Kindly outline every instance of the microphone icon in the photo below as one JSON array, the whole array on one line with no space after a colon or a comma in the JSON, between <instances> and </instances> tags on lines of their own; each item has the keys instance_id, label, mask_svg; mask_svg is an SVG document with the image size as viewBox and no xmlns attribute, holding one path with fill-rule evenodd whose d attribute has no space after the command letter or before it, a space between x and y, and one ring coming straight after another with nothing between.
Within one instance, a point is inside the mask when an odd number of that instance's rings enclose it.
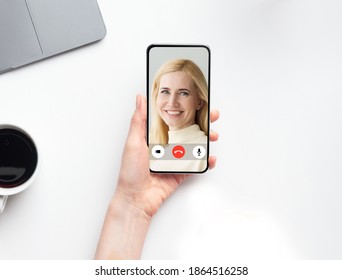
<instances>
[{"instance_id":1,"label":"microphone icon","mask_svg":"<svg viewBox=\"0 0 342 280\"><path fill-rule=\"evenodd\" d=\"M206 154L206 150L204 146L200 145L198 145L194 147L192 151L193 157L197 159L202 159L204 158Z\"/></svg>"}]
</instances>

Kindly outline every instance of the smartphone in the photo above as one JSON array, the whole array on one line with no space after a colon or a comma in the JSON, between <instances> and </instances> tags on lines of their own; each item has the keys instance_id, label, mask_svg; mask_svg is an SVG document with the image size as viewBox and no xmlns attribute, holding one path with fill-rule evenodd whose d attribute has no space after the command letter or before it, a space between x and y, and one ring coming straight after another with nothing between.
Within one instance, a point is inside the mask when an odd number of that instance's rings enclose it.
<instances>
[{"instance_id":1,"label":"smartphone","mask_svg":"<svg viewBox=\"0 0 342 280\"><path fill-rule=\"evenodd\" d=\"M203 173L208 171L210 111L210 65L211 55L209 47L204 45L150 45L147 49L147 99L148 103L147 138L149 149L149 163L151 172L160 173Z\"/></svg>"}]
</instances>

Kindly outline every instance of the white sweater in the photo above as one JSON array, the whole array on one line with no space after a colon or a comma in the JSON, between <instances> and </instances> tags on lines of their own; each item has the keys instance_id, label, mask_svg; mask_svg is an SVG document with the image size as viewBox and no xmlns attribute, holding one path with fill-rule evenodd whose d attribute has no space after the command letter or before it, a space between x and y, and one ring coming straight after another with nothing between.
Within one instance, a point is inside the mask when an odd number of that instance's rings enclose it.
<instances>
[{"instance_id":1,"label":"white sweater","mask_svg":"<svg viewBox=\"0 0 342 280\"><path fill-rule=\"evenodd\" d=\"M180 144L185 143L202 144L206 144L207 142L207 137L204 132L200 130L200 127L196 124L195 124L180 130L174 131L170 131L168 132L169 140L168 144Z\"/></svg>"}]
</instances>

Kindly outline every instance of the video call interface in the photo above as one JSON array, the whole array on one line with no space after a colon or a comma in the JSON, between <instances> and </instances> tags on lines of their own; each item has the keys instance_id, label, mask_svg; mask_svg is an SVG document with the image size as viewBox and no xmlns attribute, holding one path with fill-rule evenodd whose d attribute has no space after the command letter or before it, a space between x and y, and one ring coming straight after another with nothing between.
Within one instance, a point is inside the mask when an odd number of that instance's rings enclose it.
<instances>
[{"instance_id":1,"label":"video call interface","mask_svg":"<svg viewBox=\"0 0 342 280\"><path fill-rule=\"evenodd\" d=\"M149 108L148 121L148 134L150 166L151 171L170 172L202 172L207 170L209 121L209 99L210 53L208 48L204 46L153 46L148 49L147 59L148 67L148 103Z\"/></svg>"}]
</instances>

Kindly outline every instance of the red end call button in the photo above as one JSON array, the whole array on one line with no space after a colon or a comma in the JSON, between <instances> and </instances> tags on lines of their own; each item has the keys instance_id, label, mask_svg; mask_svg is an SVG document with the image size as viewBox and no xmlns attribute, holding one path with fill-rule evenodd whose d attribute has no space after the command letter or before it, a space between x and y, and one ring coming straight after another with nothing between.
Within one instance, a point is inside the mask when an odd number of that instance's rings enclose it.
<instances>
[{"instance_id":1,"label":"red end call button","mask_svg":"<svg viewBox=\"0 0 342 280\"><path fill-rule=\"evenodd\" d=\"M172 153L175 158L181 158L185 155L185 151L184 147L180 146L176 146L172 149Z\"/></svg>"}]
</instances>

